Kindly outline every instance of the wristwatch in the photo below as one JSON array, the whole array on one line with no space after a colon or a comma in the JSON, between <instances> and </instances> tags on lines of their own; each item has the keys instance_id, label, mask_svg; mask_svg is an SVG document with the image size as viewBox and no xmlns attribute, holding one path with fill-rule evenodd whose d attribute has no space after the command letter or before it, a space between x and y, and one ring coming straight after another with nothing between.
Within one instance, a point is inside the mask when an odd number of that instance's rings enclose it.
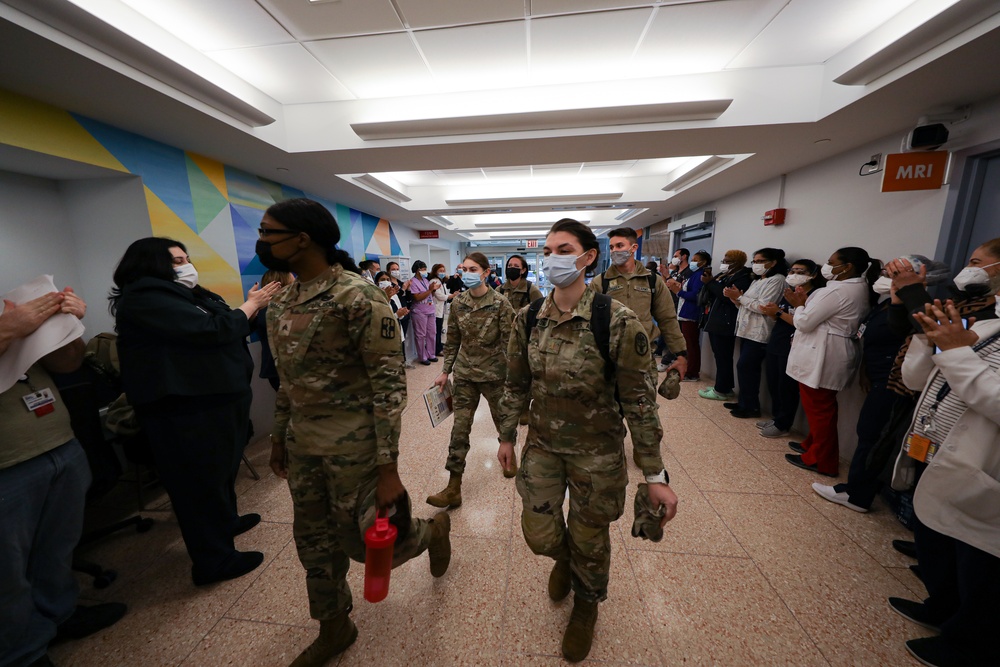
<instances>
[{"instance_id":1,"label":"wristwatch","mask_svg":"<svg viewBox=\"0 0 1000 667\"><path fill-rule=\"evenodd\" d=\"M650 476L649 475L645 476L645 480L647 484L669 484L669 476L664 468L660 473Z\"/></svg>"},{"instance_id":2,"label":"wristwatch","mask_svg":"<svg viewBox=\"0 0 1000 667\"><path fill-rule=\"evenodd\" d=\"M687 350L676 352L673 353L675 357L687 357Z\"/></svg>"}]
</instances>

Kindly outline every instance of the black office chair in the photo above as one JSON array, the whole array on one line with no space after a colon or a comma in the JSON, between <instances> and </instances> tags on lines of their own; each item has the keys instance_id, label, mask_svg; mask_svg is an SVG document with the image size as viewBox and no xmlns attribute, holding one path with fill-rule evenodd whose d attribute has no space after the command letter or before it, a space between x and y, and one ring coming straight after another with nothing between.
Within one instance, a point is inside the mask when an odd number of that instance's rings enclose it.
<instances>
[{"instance_id":1,"label":"black office chair","mask_svg":"<svg viewBox=\"0 0 1000 667\"><path fill-rule=\"evenodd\" d=\"M93 480L87 496L88 502L92 502L104 496L115 487L122 475L123 469L113 445L114 437L104 429L101 418L101 410L117 396L102 374L88 359L79 370L68 374L53 374L56 385L69 414L74 434L83 447L90 465ZM152 529L153 520L137 514L126 519L85 533L78 543L77 548L132 526L140 534ZM73 569L93 576L95 588L106 588L118 577L116 571L104 568L95 563L74 556Z\"/></svg>"}]
</instances>

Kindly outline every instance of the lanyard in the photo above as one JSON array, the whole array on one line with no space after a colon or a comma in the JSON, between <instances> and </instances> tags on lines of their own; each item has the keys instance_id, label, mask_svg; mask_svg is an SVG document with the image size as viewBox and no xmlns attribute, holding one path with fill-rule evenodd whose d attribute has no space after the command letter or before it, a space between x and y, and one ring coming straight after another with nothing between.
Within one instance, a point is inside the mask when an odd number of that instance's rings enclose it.
<instances>
[{"instance_id":1,"label":"lanyard","mask_svg":"<svg viewBox=\"0 0 1000 667\"><path fill-rule=\"evenodd\" d=\"M938 406L944 398L950 394L951 390L950 384L946 381L936 395L936 399L934 405L929 408L929 411L936 412ZM997 332L988 338L976 344L972 348L974 352L978 352L1000 338L1000 332Z\"/></svg>"},{"instance_id":2,"label":"lanyard","mask_svg":"<svg viewBox=\"0 0 1000 667\"><path fill-rule=\"evenodd\" d=\"M26 372L22 377L18 379L18 382L26 384L32 392L37 392L36 388L31 384L30 377Z\"/></svg>"}]
</instances>

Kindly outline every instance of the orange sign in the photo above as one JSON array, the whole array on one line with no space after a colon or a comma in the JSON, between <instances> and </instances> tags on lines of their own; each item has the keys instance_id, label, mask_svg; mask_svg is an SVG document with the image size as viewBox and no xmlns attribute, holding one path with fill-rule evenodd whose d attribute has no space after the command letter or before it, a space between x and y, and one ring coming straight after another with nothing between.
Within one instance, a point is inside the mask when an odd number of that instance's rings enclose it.
<instances>
[{"instance_id":1,"label":"orange sign","mask_svg":"<svg viewBox=\"0 0 1000 667\"><path fill-rule=\"evenodd\" d=\"M943 183L949 154L949 151L933 151L929 152L917 152L886 155L881 192L922 190L939 189Z\"/></svg>"}]
</instances>

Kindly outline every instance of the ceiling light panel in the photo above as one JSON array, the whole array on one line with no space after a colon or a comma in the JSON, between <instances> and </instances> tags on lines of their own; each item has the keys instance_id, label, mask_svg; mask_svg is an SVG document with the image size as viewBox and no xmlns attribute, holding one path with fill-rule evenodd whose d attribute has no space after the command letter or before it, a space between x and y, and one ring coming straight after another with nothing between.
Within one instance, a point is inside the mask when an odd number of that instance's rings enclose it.
<instances>
[{"instance_id":1,"label":"ceiling light panel","mask_svg":"<svg viewBox=\"0 0 1000 667\"><path fill-rule=\"evenodd\" d=\"M537 19L531 20L530 55L530 80L536 84L549 84L621 79L622 73L628 71L633 52L648 21L652 7Z\"/></svg>"},{"instance_id":2,"label":"ceiling light panel","mask_svg":"<svg viewBox=\"0 0 1000 667\"><path fill-rule=\"evenodd\" d=\"M480 23L518 19L523 19L525 15L525 0L464 0L452 2L429 2L425 0L395 0L408 25L414 29L472 23Z\"/></svg>"},{"instance_id":3,"label":"ceiling light panel","mask_svg":"<svg viewBox=\"0 0 1000 667\"><path fill-rule=\"evenodd\" d=\"M209 3L202 0L159 0L152 2L145 0L121 0L123 4L131 7L192 46L204 52L226 49L287 43L293 41L292 36L272 17L257 4L243 0L213 0Z\"/></svg>"},{"instance_id":4,"label":"ceiling light panel","mask_svg":"<svg viewBox=\"0 0 1000 667\"><path fill-rule=\"evenodd\" d=\"M340 0L336 2L314 3L303 0L256 0L296 38L302 40L311 40L404 30L390 0Z\"/></svg>"},{"instance_id":5,"label":"ceiling light panel","mask_svg":"<svg viewBox=\"0 0 1000 667\"><path fill-rule=\"evenodd\" d=\"M547 15L576 13L585 11L604 10L609 9L634 7L640 4L652 4L652 2L641 3L634 0L530 0L530 8L532 16L537 17Z\"/></svg>"},{"instance_id":6,"label":"ceiling light panel","mask_svg":"<svg viewBox=\"0 0 1000 667\"><path fill-rule=\"evenodd\" d=\"M636 53L632 66L636 76L666 76L721 71L749 43L763 30L785 4L787 0L727 0L705 4L667 6L658 9L651 25Z\"/></svg>"},{"instance_id":7,"label":"ceiling light panel","mask_svg":"<svg viewBox=\"0 0 1000 667\"><path fill-rule=\"evenodd\" d=\"M414 32L413 36L427 60L435 79L434 88L436 92L453 92L522 86L525 82L528 70L526 22L517 21ZM453 3L444 3L443 6L451 7Z\"/></svg>"},{"instance_id":8,"label":"ceiling light panel","mask_svg":"<svg viewBox=\"0 0 1000 667\"><path fill-rule=\"evenodd\" d=\"M389 34L308 42L306 46L338 79L361 99L369 99L424 94L434 89L434 80L412 42L408 34L404 33Z\"/></svg>"},{"instance_id":9,"label":"ceiling light panel","mask_svg":"<svg viewBox=\"0 0 1000 667\"><path fill-rule=\"evenodd\" d=\"M352 92L345 87L307 51L298 43L211 52L207 55L249 83L283 104L300 104L316 102L349 100L356 99ZM293 71L296 76L288 76Z\"/></svg>"},{"instance_id":10,"label":"ceiling light panel","mask_svg":"<svg viewBox=\"0 0 1000 667\"><path fill-rule=\"evenodd\" d=\"M757 67L770 67L822 63L852 43L873 30L912 4L915 0L838 0L834 3L824 0L795 0L787 5L778 15L744 51L730 63L730 68Z\"/></svg>"}]
</instances>

